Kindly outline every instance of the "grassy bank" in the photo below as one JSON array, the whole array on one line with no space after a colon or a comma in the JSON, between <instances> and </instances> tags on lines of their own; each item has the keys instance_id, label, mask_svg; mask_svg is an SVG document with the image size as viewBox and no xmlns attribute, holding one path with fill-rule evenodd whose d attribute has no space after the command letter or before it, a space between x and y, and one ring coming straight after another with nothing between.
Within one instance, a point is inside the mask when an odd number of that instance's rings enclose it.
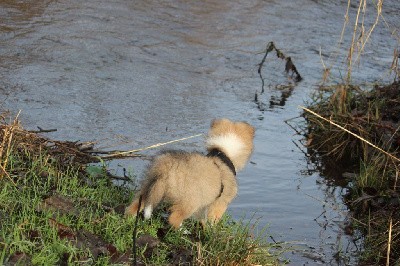
<instances>
[{"instance_id":1,"label":"grassy bank","mask_svg":"<svg viewBox=\"0 0 400 266\"><path fill-rule=\"evenodd\" d=\"M400 191L399 177L400 149L400 82L396 82L386 86L376 86L371 90L367 91L359 87L344 85L332 87L329 91L322 90L315 94L314 100L309 106L310 111L305 111L304 114L308 123L308 148L312 151L316 151L326 163L327 167L333 165L343 172L351 172L338 177L347 181L349 193L346 199L349 206L353 211L353 226L362 231L365 237L365 248L361 258L361 264L374 265L400 265Z\"/></svg>"},{"instance_id":2,"label":"grassy bank","mask_svg":"<svg viewBox=\"0 0 400 266\"><path fill-rule=\"evenodd\" d=\"M6 124L3 116L0 131L0 265L133 265L133 231L136 218L125 218L123 214L124 208L135 194L125 186L116 186L102 164L87 164L99 159L84 151L83 145L77 143L51 141L34 133L23 130L16 120ZM267 243L267 235L263 232L258 232L254 224L235 221L227 216L216 226L203 229L194 221L187 222L180 231L171 230L167 224L161 209L150 221L138 220L136 240L137 244L137 265L277 265L281 247Z\"/></svg>"}]
</instances>

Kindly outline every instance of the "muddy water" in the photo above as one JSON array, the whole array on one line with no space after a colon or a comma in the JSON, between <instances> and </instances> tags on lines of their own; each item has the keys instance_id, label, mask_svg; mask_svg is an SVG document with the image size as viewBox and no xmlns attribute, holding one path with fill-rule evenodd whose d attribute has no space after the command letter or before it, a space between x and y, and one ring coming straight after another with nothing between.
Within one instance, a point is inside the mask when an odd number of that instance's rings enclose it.
<instances>
[{"instance_id":1,"label":"muddy water","mask_svg":"<svg viewBox=\"0 0 400 266\"><path fill-rule=\"evenodd\" d=\"M277 1L243 0L224 1L142 0L134 1L120 0L110 1L100 0L18 1L0 1L0 107L16 113L22 109L20 117L26 127L58 128L57 132L48 134L52 138L87 141L98 140L101 146L127 150L206 132L211 118L226 117L247 121L257 127L256 148L250 165L238 176L240 187L238 196L228 210L233 216L259 219L260 226L268 225L275 241L287 241L293 243L294 251L285 255L292 265L311 264L356 264L355 254L361 247L361 241L355 242L343 232L348 212L340 197L346 189L330 186L307 158L301 145L301 137L284 121L300 116L298 105L303 105L322 78L322 61L329 66L329 55L336 52L339 63L332 69L333 79L340 82L351 31L348 27L341 48L337 46L348 1ZM379 24L357 69L353 70L354 82L372 82L376 79L386 79L396 41L390 35L390 29L399 28L398 1L386 1L383 14L390 27ZM255 93L261 91L261 80L256 72L266 46L271 41L292 59L304 80L296 85L285 75L283 63L269 55L263 71L266 85L265 93L259 95L262 109L253 102ZM140 175L146 162L139 160L125 160L110 165L119 173L123 166ZM196 138L167 147L189 150L202 150L202 138ZM303 120L299 118L288 122L298 129ZM354 19L356 5L350 8L350 18ZM375 16L370 16L364 23L371 25Z\"/></svg>"}]
</instances>

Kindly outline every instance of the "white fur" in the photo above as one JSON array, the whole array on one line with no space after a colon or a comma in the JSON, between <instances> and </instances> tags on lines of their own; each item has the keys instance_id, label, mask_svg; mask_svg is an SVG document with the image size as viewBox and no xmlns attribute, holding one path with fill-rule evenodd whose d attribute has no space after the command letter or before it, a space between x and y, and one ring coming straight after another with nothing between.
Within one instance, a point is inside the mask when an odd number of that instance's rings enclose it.
<instances>
[{"instance_id":1,"label":"white fur","mask_svg":"<svg viewBox=\"0 0 400 266\"><path fill-rule=\"evenodd\" d=\"M144 217L145 219L149 219L151 217L153 209L151 205L149 205L145 207L144 210Z\"/></svg>"},{"instance_id":2,"label":"white fur","mask_svg":"<svg viewBox=\"0 0 400 266\"><path fill-rule=\"evenodd\" d=\"M245 145L238 136L232 133L228 133L228 134L217 136L209 137L206 142L207 147L216 147L222 150L229 158L233 158L241 154L242 149L246 146Z\"/></svg>"}]
</instances>

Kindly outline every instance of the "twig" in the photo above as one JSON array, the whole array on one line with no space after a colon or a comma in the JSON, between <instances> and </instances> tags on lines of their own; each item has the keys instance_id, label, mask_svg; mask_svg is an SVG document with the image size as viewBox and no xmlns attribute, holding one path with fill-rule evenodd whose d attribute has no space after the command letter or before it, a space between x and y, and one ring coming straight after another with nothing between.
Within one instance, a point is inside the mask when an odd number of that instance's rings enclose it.
<instances>
[{"instance_id":1,"label":"twig","mask_svg":"<svg viewBox=\"0 0 400 266\"><path fill-rule=\"evenodd\" d=\"M299 143L298 145L293 139L292 141L297 148L303 153L306 158L309 158L310 156L311 155L302 150L300 146L299 147Z\"/></svg>"},{"instance_id":2,"label":"twig","mask_svg":"<svg viewBox=\"0 0 400 266\"><path fill-rule=\"evenodd\" d=\"M339 128L357 138L366 143L372 147L385 154L391 158L399 162L400 162L400 159L398 158L386 151L372 143L358 135L332 121L332 120L325 118L309 109L305 107L301 106L298 106L301 108L306 111L331 124Z\"/></svg>"},{"instance_id":3,"label":"twig","mask_svg":"<svg viewBox=\"0 0 400 266\"><path fill-rule=\"evenodd\" d=\"M107 172L107 177L111 179L125 181L130 181L132 180L128 177L124 176L123 177L111 174L112 173Z\"/></svg>"},{"instance_id":4,"label":"twig","mask_svg":"<svg viewBox=\"0 0 400 266\"><path fill-rule=\"evenodd\" d=\"M84 143L80 143L77 147L80 151L85 152L89 152L93 150L94 144L97 142L86 142Z\"/></svg>"},{"instance_id":5,"label":"twig","mask_svg":"<svg viewBox=\"0 0 400 266\"><path fill-rule=\"evenodd\" d=\"M98 162L101 161L102 158L97 156L92 155L93 153L89 151L85 151L85 150L82 151L76 148L68 146L69 145L65 142L57 141L50 141L53 142L56 146L61 147L68 151L77 155L81 155L87 158L88 158L94 162ZM75 146L77 142L73 142L73 143Z\"/></svg>"},{"instance_id":6,"label":"twig","mask_svg":"<svg viewBox=\"0 0 400 266\"><path fill-rule=\"evenodd\" d=\"M16 184L8 173L4 168L4 167L0 165L0 168L2 171L4 173L14 186L18 186ZM1 174L0 177L2 176Z\"/></svg>"},{"instance_id":7,"label":"twig","mask_svg":"<svg viewBox=\"0 0 400 266\"><path fill-rule=\"evenodd\" d=\"M127 151L121 150L108 150L108 151L97 149L93 149L89 151L87 151L93 154L98 154L109 155L113 155L119 153L123 153ZM138 154L133 155L136 156L140 154Z\"/></svg>"},{"instance_id":8,"label":"twig","mask_svg":"<svg viewBox=\"0 0 400 266\"><path fill-rule=\"evenodd\" d=\"M305 193L304 192L305 195L321 203L323 203L323 205L327 206L328 205L326 201L323 200L309 194Z\"/></svg>"},{"instance_id":9,"label":"twig","mask_svg":"<svg viewBox=\"0 0 400 266\"><path fill-rule=\"evenodd\" d=\"M274 238L272 238L274 237L270 235L269 237L272 239L275 244L278 244Z\"/></svg>"},{"instance_id":10,"label":"twig","mask_svg":"<svg viewBox=\"0 0 400 266\"><path fill-rule=\"evenodd\" d=\"M399 125L394 132L390 137L391 138L387 141L388 145L393 139L395 135L399 132L400 126L400 125Z\"/></svg>"},{"instance_id":11,"label":"twig","mask_svg":"<svg viewBox=\"0 0 400 266\"><path fill-rule=\"evenodd\" d=\"M296 116L298 117L294 117L289 119L284 120L283 122L293 129L298 135L302 136L303 134L293 126L289 123L289 121L299 118L300 118L300 116Z\"/></svg>"},{"instance_id":12,"label":"twig","mask_svg":"<svg viewBox=\"0 0 400 266\"><path fill-rule=\"evenodd\" d=\"M179 139L170 141L164 143L160 143L156 144L143 148L127 151L119 152L104 156L99 157L102 159L107 159L127 155L141 151L142 151L155 148L169 144L185 140L192 138L198 137L204 135L202 134L198 134L196 135L195 135Z\"/></svg>"},{"instance_id":13,"label":"twig","mask_svg":"<svg viewBox=\"0 0 400 266\"><path fill-rule=\"evenodd\" d=\"M27 132L32 133L45 133L54 132L58 130L56 129L44 129L38 126L36 127L40 130L31 130Z\"/></svg>"},{"instance_id":14,"label":"twig","mask_svg":"<svg viewBox=\"0 0 400 266\"><path fill-rule=\"evenodd\" d=\"M262 88L261 93L264 93L264 78L262 77L262 73L261 71L267 56L269 52L271 52L274 48L275 47L273 42L269 42L267 46L266 51L262 60L259 65L258 72L259 75L262 82Z\"/></svg>"},{"instance_id":15,"label":"twig","mask_svg":"<svg viewBox=\"0 0 400 266\"><path fill-rule=\"evenodd\" d=\"M286 60L285 70L288 74L291 70L296 76L295 81L299 83L302 79L302 78L300 74L294 64L291 58L292 57L286 57L280 50L276 48L275 44L272 42L268 42L266 50L264 56L262 60L259 64L258 71L258 73L262 82L262 88L261 93L264 93L264 88L265 84L264 83L264 79L262 75L262 71L261 71L266 59L267 55L274 50L276 51L276 54L278 58Z\"/></svg>"}]
</instances>

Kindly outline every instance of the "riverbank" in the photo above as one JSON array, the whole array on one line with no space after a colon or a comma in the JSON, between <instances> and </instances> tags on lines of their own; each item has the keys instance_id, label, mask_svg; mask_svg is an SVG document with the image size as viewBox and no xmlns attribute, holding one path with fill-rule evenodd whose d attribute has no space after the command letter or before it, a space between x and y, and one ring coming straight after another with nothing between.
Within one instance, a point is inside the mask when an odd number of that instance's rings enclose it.
<instances>
[{"instance_id":1,"label":"riverbank","mask_svg":"<svg viewBox=\"0 0 400 266\"><path fill-rule=\"evenodd\" d=\"M134 177L127 175L118 178L125 184L118 187L112 180L116 178L108 172L105 163L91 152L91 146L84 143L55 141L47 139L36 132L24 130L17 119L7 122L5 117L1 115L0 134L0 220L0 265L7 265L76 265L133 265L133 258L137 255L137 265L279 265L282 251L281 245L267 242L268 236L264 231L258 232L254 223L235 221L227 215L217 226L202 229L194 220L183 225L183 230L176 231L169 228L165 219L165 210L161 210L149 221L138 220L137 231L133 238L136 219L123 217L124 208L135 194L130 188L136 184ZM135 238L135 250L133 244Z\"/></svg>"},{"instance_id":2,"label":"riverbank","mask_svg":"<svg viewBox=\"0 0 400 266\"><path fill-rule=\"evenodd\" d=\"M304 112L308 127L307 144L310 153L316 153L323 162L326 168L335 168L326 172L340 172L333 179L349 190L345 200L353 212L352 225L347 228L347 233L352 234L356 228L361 231L365 237L364 250L361 255L361 265L398 265L400 261L400 187L399 183L400 141L400 81L388 85L382 86L375 85L370 91L356 86L340 85L329 88L322 88L314 96L313 101Z\"/></svg>"}]
</instances>

